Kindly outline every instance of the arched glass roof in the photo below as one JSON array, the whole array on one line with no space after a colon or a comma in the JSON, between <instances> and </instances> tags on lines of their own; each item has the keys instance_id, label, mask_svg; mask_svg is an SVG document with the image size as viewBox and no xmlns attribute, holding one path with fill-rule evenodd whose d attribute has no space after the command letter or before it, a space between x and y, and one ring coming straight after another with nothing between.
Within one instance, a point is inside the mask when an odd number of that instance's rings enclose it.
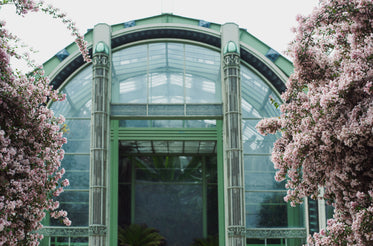
<instances>
[{"instance_id":1,"label":"arched glass roof","mask_svg":"<svg viewBox=\"0 0 373 246\"><path fill-rule=\"evenodd\" d=\"M60 114L66 117L90 117L91 107L91 99L92 77L92 65L89 65L80 71L64 86L60 92L66 94L66 100L56 103L52 104L51 108L56 114Z\"/></svg>"},{"instance_id":2,"label":"arched glass roof","mask_svg":"<svg viewBox=\"0 0 373 246\"><path fill-rule=\"evenodd\" d=\"M280 104L281 100L276 92L267 84L263 78L258 75L246 66L242 65L241 68L241 81L242 113L242 118L258 118L271 117L276 116L280 114L280 110L274 106L270 99L272 99L276 102Z\"/></svg>"},{"instance_id":3,"label":"arched glass roof","mask_svg":"<svg viewBox=\"0 0 373 246\"><path fill-rule=\"evenodd\" d=\"M164 103L168 104L177 103L181 104L186 103L221 103L220 70L220 53L213 50L195 45L175 42L158 42L156 43L142 44L123 49L113 53L113 72L112 76L113 84L113 94L112 98L114 103Z\"/></svg>"}]
</instances>

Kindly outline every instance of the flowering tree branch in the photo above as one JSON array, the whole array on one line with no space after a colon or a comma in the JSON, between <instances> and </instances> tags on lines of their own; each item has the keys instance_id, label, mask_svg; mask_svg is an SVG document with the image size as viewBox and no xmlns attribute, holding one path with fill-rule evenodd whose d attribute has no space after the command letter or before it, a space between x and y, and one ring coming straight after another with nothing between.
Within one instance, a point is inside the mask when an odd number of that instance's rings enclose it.
<instances>
[{"instance_id":1,"label":"flowering tree branch","mask_svg":"<svg viewBox=\"0 0 373 246\"><path fill-rule=\"evenodd\" d=\"M259 132L263 134L272 133L281 130L283 136L275 143L272 158L276 171L276 181L287 180L286 186L288 190L285 200L294 206L302 202L303 198L324 199L334 207L334 218L328 221L328 227L309 238L309 245L373 245L373 85L373 4L372 0L322 0L309 17L298 17L299 26L294 30L297 38L291 43L289 52L294 62L294 71L287 83L287 91L281 96L285 103L281 106L282 116L278 119L267 119L260 122L257 126ZM324 187L324 196L319 195L319 187Z\"/></svg>"},{"instance_id":2,"label":"flowering tree branch","mask_svg":"<svg viewBox=\"0 0 373 246\"><path fill-rule=\"evenodd\" d=\"M0 245L37 245L42 236L36 232L42 227L41 222L48 211L52 218L60 218L67 226L72 223L67 217L67 212L59 209L59 203L55 199L70 182L66 179L62 179L65 170L60 168L61 161L65 155L62 146L67 140L62 136L65 130L63 116L57 117L45 106L48 100L58 101L63 100L64 96L53 90L48 79L41 68L35 65L28 55L19 55L13 45L21 41L15 36L9 33L5 28L5 23L3 20L0 24ZM86 43L76 29L75 24L57 9L50 6L45 7L43 2L36 2L32 0L17 0L13 1L1 0L0 6L4 4L14 4L18 14L24 15L31 11L41 11L62 20L72 32L76 39L85 60L90 61ZM25 60L35 69L32 73L25 75L18 71L14 71L10 64L10 56Z\"/></svg>"}]
</instances>

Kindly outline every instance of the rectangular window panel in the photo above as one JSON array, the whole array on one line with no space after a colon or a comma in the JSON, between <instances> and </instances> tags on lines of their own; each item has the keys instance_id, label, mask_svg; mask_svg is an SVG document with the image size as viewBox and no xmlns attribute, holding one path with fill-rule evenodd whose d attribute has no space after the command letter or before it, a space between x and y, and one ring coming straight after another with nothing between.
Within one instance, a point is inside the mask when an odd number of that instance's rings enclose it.
<instances>
[{"instance_id":1,"label":"rectangular window panel","mask_svg":"<svg viewBox=\"0 0 373 246\"><path fill-rule=\"evenodd\" d=\"M245 196L246 208L246 224L248 228L270 228L293 227L303 227L303 206L292 207L287 203L283 199L287 192L246 192Z\"/></svg>"},{"instance_id":2,"label":"rectangular window panel","mask_svg":"<svg viewBox=\"0 0 373 246\"><path fill-rule=\"evenodd\" d=\"M60 196L56 198L60 203L60 209L64 210L68 212L68 217L72 222L71 226L88 226L88 213L89 193L88 191L84 192L68 191L64 191ZM63 223L59 220L53 219L52 217L51 222L51 226L63 226Z\"/></svg>"},{"instance_id":3,"label":"rectangular window panel","mask_svg":"<svg viewBox=\"0 0 373 246\"><path fill-rule=\"evenodd\" d=\"M202 185L185 185L179 184L165 185L150 183L146 184L142 183L136 185L135 223L140 224L146 223L147 225L158 229L161 235L165 236L169 245L177 245L174 243L184 243L180 245L190 245L193 241L194 238L202 237Z\"/></svg>"},{"instance_id":4,"label":"rectangular window panel","mask_svg":"<svg viewBox=\"0 0 373 246\"><path fill-rule=\"evenodd\" d=\"M277 182L274 178L276 170L274 169L273 164L270 159L270 155L266 156L260 155L244 155L245 179L245 191L264 190L285 190L285 182Z\"/></svg>"},{"instance_id":5,"label":"rectangular window panel","mask_svg":"<svg viewBox=\"0 0 373 246\"><path fill-rule=\"evenodd\" d=\"M68 179L70 183L70 185L64 188L65 190L76 189L89 189L89 170L66 170L66 172L63 177L64 178Z\"/></svg>"},{"instance_id":6,"label":"rectangular window panel","mask_svg":"<svg viewBox=\"0 0 373 246\"><path fill-rule=\"evenodd\" d=\"M264 136L258 133L255 127L259 120L243 120L242 123L242 131L243 145L243 149L245 154L263 154L261 153L270 154L272 151L274 142L275 142L278 136L276 135L272 135L270 134L266 136Z\"/></svg>"},{"instance_id":7,"label":"rectangular window panel","mask_svg":"<svg viewBox=\"0 0 373 246\"><path fill-rule=\"evenodd\" d=\"M88 171L89 169L90 162L90 158L89 154L83 155L73 155L65 154L64 158L61 163L62 167L66 169L64 170L73 170Z\"/></svg>"},{"instance_id":8,"label":"rectangular window panel","mask_svg":"<svg viewBox=\"0 0 373 246\"><path fill-rule=\"evenodd\" d=\"M67 143L63 145L63 149L64 149L66 153L89 153L90 151L90 128L91 124L90 120L79 120L73 119L75 120L68 120L64 123L66 123L66 132L63 136L67 138Z\"/></svg>"}]
</instances>

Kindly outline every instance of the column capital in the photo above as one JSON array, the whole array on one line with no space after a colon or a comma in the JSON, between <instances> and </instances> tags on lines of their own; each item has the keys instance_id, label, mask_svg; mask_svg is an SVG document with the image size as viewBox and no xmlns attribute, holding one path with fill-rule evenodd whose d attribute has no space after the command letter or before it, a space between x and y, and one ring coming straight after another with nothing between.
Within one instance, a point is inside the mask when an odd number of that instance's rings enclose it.
<instances>
[{"instance_id":1,"label":"column capital","mask_svg":"<svg viewBox=\"0 0 373 246\"><path fill-rule=\"evenodd\" d=\"M93 224L94 225L89 225L89 227L88 231L89 235L102 236L106 235L107 231L107 227L105 225L101 225Z\"/></svg>"}]
</instances>

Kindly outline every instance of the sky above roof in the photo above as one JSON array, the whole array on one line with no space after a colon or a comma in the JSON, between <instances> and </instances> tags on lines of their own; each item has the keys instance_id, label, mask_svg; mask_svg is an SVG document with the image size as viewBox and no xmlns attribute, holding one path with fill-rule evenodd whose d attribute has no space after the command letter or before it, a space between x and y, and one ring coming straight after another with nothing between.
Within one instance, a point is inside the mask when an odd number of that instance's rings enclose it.
<instances>
[{"instance_id":1,"label":"sky above roof","mask_svg":"<svg viewBox=\"0 0 373 246\"><path fill-rule=\"evenodd\" d=\"M98 23L116 24L166 13L172 13L176 15L203 20L220 24L228 22L234 22L271 47L284 55L288 45L294 37L291 28L297 26L296 19L297 14L307 15L311 13L312 9L318 5L319 0L230 0L226 1L216 0L126 0L107 0L103 1L93 0L49 0L47 1L67 13L69 17L75 21L80 31L84 33ZM62 49L75 40L61 22L41 13L30 14L23 18L15 14L14 7L10 6L1 6L0 11L0 19L7 22L6 27L38 52L32 56L38 64L42 64ZM17 67L22 67L22 63L12 62Z\"/></svg>"}]
</instances>

